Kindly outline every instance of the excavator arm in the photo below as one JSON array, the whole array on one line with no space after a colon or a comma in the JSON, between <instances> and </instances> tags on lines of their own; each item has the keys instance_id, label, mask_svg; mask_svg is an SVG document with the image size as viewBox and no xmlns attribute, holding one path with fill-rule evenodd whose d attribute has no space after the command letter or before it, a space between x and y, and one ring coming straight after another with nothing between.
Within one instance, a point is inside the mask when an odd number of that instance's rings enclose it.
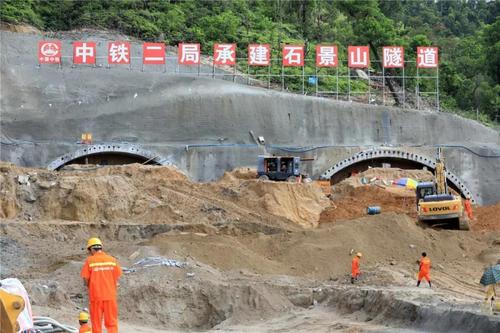
<instances>
[{"instance_id":1,"label":"excavator arm","mask_svg":"<svg viewBox=\"0 0 500 333\"><path fill-rule=\"evenodd\" d=\"M440 147L438 149L436 162L435 173L436 194L440 195L441 194L448 194L447 184L446 179L446 170L445 166L444 159L442 156L442 152Z\"/></svg>"}]
</instances>

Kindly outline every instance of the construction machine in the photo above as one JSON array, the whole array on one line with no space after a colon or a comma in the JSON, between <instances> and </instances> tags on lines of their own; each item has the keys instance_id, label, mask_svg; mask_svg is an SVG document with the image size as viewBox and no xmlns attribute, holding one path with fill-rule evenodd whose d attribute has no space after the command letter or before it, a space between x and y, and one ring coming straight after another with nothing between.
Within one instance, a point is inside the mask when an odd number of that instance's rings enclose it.
<instances>
[{"instance_id":1,"label":"construction machine","mask_svg":"<svg viewBox=\"0 0 500 333\"><path fill-rule=\"evenodd\" d=\"M293 156L258 156L258 163L257 172L259 180L287 181L292 182L297 182L299 178L307 178L307 175L301 173L301 161L311 161L315 159L311 158L304 158Z\"/></svg>"},{"instance_id":2,"label":"construction machine","mask_svg":"<svg viewBox=\"0 0 500 333\"><path fill-rule=\"evenodd\" d=\"M465 213L462 199L459 195L455 195L449 192L446 179L446 172L443 155L440 148L438 148L435 171L435 178L433 182L427 182L419 183L416 188L416 201L418 217L419 221L435 226L440 226L453 229L465 230L469 230L469 222Z\"/></svg>"},{"instance_id":3,"label":"construction machine","mask_svg":"<svg viewBox=\"0 0 500 333\"><path fill-rule=\"evenodd\" d=\"M15 333L19 332L19 325L17 321L18 316L23 310L25 306L24 300L21 296L12 294L0 289L0 333Z\"/></svg>"}]
</instances>

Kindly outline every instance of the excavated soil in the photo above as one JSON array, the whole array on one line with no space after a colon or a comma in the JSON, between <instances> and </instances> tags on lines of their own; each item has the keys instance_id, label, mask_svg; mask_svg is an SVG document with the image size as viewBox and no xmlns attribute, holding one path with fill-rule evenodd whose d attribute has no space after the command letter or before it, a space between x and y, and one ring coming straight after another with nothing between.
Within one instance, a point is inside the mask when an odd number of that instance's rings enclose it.
<instances>
[{"instance_id":1,"label":"excavated soil","mask_svg":"<svg viewBox=\"0 0 500 333\"><path fill-rule=\"evenodd\" d=\"M394 189L391 191L377 186L365 185L364 186L356 187L344 192L341 198L333 199L330 207L322 212L320 219L320 223L333 222L340 219L351 219L366 216L367 212L367 207L374 206L379 206L382 212L394 212L407 215L416 218L415 195L412 190L400 189ZM396 190L400 193L395 194Z\"/></svg>"},{"instance_id":2,"label":"excavated soil","mask_svg":"<svg viewBox=\"0 0 500 333\"><path fill-rule=\"evenodd\" d=\"M500 202L493 205L474 207L473 212L473 220L471 226L473 230L480 230L484 231L493 230L500 230Z\"/></svg>"},{"instance_id":3,"label":"excavated soil","mask_svg":"<svg viewBox=\"0 0 500 333\"><path fill-rule=\"evenodd\" d=\"M396 168L392 169L386 168L372 168L354 176L348 178L332 187L331 196L331 206L322 212L320 219L320 223L334 222L339 219L351 219L366 216L368 206L379 206L382 212L393 212L407 215L416 219L415 196L415 190L393 184L393 182L400 178L406 177L414 179L418 181L430 181L433 177L432 173L426 170L405 170Z\"/></svg>"},{"instance_id":4,"label":"excavated soil","mask_svg":"<svg viewBox=\"0 0 500 333\"><path fill-rule=\"evenodd\" d=\"M486 332L500 328L500 322L477 313L483 292L478 282L484 268L500 258L500 231L496 231L494 207L477 209L477 217L481 230L468 232L425 228L418 225L412 215L414 203L413 191L383 184L396 174L385 174L367 185L360 184L359 179L349 179L333 190L329 200L315 184L297 184L256 181L254 170L242 169L226 174L219 182L200 184L191 182L177 169L136 165L103 168L85 167L59 172L20 168L7 164L0 164L1 209L0 242L2 249L0 276L18 277L25 284L37 313L75 324L75 316L87 303L87 295L78 276L85 257L84 245L87 237L96 236L103 238L105 250L116 257L123 266L130 267L138 260L150 256L160 256L186 262L186 267L152 267L125 274L120 283L119 295L121 332L175 332L180 330L236 332L413 332L454 330L458 332L475 332L474 327ZM434 289L414 288L417 269L416 261L422 251L427 251L433 263ZM363 252L361 280L354 286L349 283L350 262L353 252ZM365 210L367 205L381 205L383 214L367 217Z\"/></svg>"},{"instance_id":5,"label":"excavated soil","mask_svg":"<svg viewBox=\"0 0 500 333\"><path fill-rule=\"evenodd\" d=\"M84 168L77 171L65 171L54 173L39 169L25 169L6 164L0 165L1 181L0 218L21 218L43 220L57 219L83 221L131 221L151 223L183 223L187 221L198 221L198 223L227 222L244 218L248 221L278 225L291 221L298 225L309 227L315 226L323 209L329 205L328 201L317 187L307 184L260 182L241 171L226 175L220 182L204 184L193 183L175 168L132 165L126 167Z\"/></svg>"}]
</instances>

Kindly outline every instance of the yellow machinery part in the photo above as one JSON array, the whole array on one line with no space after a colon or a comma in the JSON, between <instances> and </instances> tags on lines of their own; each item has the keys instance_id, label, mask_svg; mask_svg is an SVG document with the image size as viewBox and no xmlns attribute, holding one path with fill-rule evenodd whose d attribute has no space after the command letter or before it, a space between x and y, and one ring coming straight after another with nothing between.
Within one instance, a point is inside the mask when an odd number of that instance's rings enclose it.
<instances>
[{"instance_id":1,"label":"yellow machinery part","mask_svg":"<svg viewBox=\"0 0 500 333\"><path fill-rule=\"evenodd\" d=\"M0 289L0 333L17 333L19 330L19 325L17 319L20 314L23 310L25 306L24 299L20 296L11 294L4 291Z\"/></svg>"},{"instance_id":2,"label":"yellow machinery part","mask_svg":"<svg viewBox=\"0 0 500 333\"><path fill-rule=\"evenodd\" d=\"M441 160L436 163L435 174L436 184L436 188L437 194L447 194L446 181L446 173L444 164Z\"/></svg>"},{"instance_id":3,"label":"yellow machinery part","mask_svg":"<svg viewBox=\"0 0 500 333\"><path fill-rule=\"evenodd\" d=\"M428 216L434 216L454 214L458 217L462 216L463 212L463 207L461 199L455 196L453 200L435 201L426 201L428 202L420 201L419 206L418 215L423 217Z\"/></svg>"}]
</instances>

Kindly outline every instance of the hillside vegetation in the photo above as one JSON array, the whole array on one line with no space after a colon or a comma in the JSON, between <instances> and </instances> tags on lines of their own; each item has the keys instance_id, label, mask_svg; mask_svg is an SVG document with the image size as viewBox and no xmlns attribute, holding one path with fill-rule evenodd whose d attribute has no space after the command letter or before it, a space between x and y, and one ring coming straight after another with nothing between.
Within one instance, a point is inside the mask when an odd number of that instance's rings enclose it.
<instances>
[{"instance_id":1,"label":"hillside vegetation","mask_svg":"<svg viewBox=\"0 0 500 333\"><path fill-rule=\"evenodd\" d=\"M238 56L245 57L247 44L258 42L272 44L274 56L279 57L280 45L284 43L305 43L308 57L313 58L315 43L334 43L338 45L340 57L345 56L347 45L370 45L373 59L380 58L381 46L400 45L405 47L405 56L407 60L415 59L416 46L435 45L440 46L440 77L441 105L443 109L474 117L478 114L482 122L498 122L500 118L500 1L487 1L483 0L457 1L416 0L402 1L372 0L368 1L270 0L201 1L195 0L178 1L174 0L88 0L84 1L60 0L5 0L0 4L1 20L12 24L27 23L44 30L68 30L78 28L100 28L113 29L144 40L162 40L171 45L192 41L201 43L204 52L211 54L214 42L234 42L238 44ZM430 80L420 82L422 92L434 89ZM415 82L408 82L407 89L412 92Z\"/></svg>"}]
</instances>

